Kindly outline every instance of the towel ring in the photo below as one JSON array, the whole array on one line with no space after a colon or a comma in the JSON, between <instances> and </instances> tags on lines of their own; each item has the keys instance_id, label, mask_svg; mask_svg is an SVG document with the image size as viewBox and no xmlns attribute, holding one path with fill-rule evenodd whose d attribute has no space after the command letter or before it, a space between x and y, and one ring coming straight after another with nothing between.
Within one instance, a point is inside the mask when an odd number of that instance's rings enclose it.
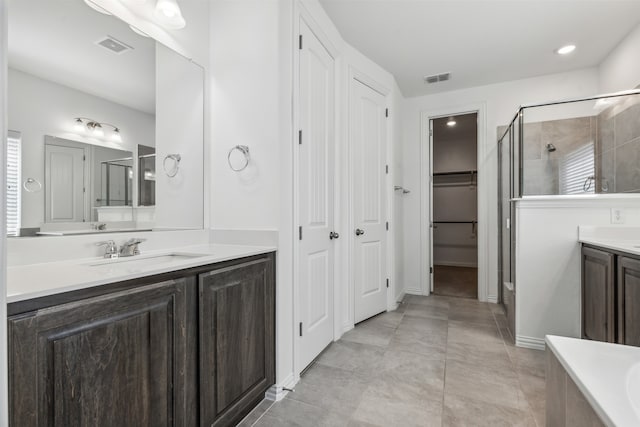
<instances>
[{"instance_id":1,"label":"towel ring","mask_svg":"<svg viewBox=\"0 0 640 427\"><path fill-rule=\"evenodd\" d=\"M164 157L163 163L163 167L165 172L168 177L172 178L176 176L178 172L181 159L181 154L169 154ZM167 160L171 160L173 163L171 169L167 169Z\"/></svg>"},{"instance_id":2,"label":"towel ring","mask_svg":"<svg viewBox=\"0 0 640 427\"><path fill-rule=\"evenodd\" d=\"M38 192L42 190L42 186L41 182L36 179L32 178L27 178L23 183L23 187L26 192L33 193ZM31 185L34 184L36 185Z\"/></svg>"},{"instance_id":3,"label":"towel ring","mask_svg":"<svg viewBox=\"0 0 640 427\"><path fill-rule=\"evenodd\" d=\"M245 170L249 164L250 160L249 146L244 145L237 145L230 149L228 153L228 163L230 167L233 171L239 172ZM236 150L240 151L243 155L245 159L244 163L241 167L237 168L234 167L231 161L231 154Z\"/></svg>"}]
</instances>

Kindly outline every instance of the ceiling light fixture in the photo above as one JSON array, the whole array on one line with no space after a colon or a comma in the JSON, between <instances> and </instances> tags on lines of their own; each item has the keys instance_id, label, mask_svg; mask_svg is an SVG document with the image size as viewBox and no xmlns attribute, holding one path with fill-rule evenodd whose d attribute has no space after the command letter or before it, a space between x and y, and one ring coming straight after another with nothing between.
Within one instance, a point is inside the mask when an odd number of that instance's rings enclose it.
<instances>
[{"instance_id":1,"label":"ceiling light fixture","mask_svg":"<svg viewBox=\"0 0 640 427\"><path fill-rule=\"evenodd\" d=\"M78 117L74 119L74 130L78 133L88 132L92 137L101 138L105 137L104 126L111 128L110 139L116 142L122 142L122 136L119 128L111 124L97 121L96 120L84 117Z\"/></svg>"},{"instance_id":2,"label":"ceiling light fixture","mask_svg":"<svg viewBox=\"0 0 640 427\"><path fill-rule=\"evenodd\" d=\"M566 55L572 53L576 48L576 46L572 44L571 44L558 48L555 52L560 55Z\"/></svg>"},{"instance_id":3,"label":"ceiling light fixture","mask_svg":"<svg viewBox=\"0 0 640 427\"><path fill-rule=\"evenodd\" d=\"M173 29L175 30L184 28L186 26L186 22L182 15L180 8L176 0L158 0L155 9L155 16L161 25L168 29Z\"/></svg>"},{"instance_id":4,"label":"ceiling light fixture","mask_svg":"<svg viewBox=\"0 0 640 427\"><path fill-rule=\"evenodd\" d=\"M94 10L102 14L108 15L112 15L111 13L102 7L90 0L84 0L85 3Z\"/></svg>"},{"instance_id":5,"label":"ceiling light fixture","mask_svg":"<svg viewBox=\"0 0 640 427\"><path fill-rule=\"evenodd\" d=\"M447 126L451 127L455 126L457 122L455 120L453 117L449 117L449 118L446 124L447 124Z\"/></svg>"}]
</instances>

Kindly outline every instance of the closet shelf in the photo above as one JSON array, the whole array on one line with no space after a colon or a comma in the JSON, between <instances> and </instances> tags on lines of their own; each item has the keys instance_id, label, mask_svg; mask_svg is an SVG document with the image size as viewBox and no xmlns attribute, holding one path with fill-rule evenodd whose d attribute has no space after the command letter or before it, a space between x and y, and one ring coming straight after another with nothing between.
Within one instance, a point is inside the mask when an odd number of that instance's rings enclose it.
<instances>
[{"instance_id":1,"label":"closet shelf","mask_svg":"<svg viewBox=\"0 0 640 427\"><path fill-rule=\"evenodd\" d=\"M460 175L477 174L477 170L463 170L465 171L460 171L440 172L435 172L434 171L433 176L441 176L456 175Z\"/></svg>"},{"instance_id":2,"label":"closet shelf","mask_svg":"<svg viewBox=\"0 0 640 427\"><path fill-rule=\"evenodd\" d=\"M433 221L433 224L476 224L479 222L474 220L475 221Z\"/></svg>"}]
</instances>

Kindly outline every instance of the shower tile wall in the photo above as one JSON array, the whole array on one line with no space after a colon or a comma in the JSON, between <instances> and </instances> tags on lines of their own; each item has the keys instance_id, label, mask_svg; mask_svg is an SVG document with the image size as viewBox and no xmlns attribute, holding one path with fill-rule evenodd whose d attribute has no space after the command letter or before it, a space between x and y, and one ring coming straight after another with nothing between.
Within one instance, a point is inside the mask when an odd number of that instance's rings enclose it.
<instances>
[{"instance_id":1,"label":"shower tile wall","mask_svg":"<svg viewBox=\"0 0 640 427\"><path fill-rule=\"evenodd\" d=\"M597 117L596 170L596 181L608 186L608 192L640 192L640 96L632 96L624 99L600 113ZM598 192L606 192L601 186Z\"/></svg>"},{"instance_id":2,"label":"shower tile wall","mask_svg":"<svg viewBox=\"0 0 640 427\"><path fill-rule=\"evenodd\" d=\"M524 161L523 182L523 195L554 195L559 194L559 162L561 158L586 145L591 144L595 141L596 129L596 117L581 117L576 118L530 123L523 124L523 157ZM551 153L546 147L550 142L557 149Z\"/></svg>"}]
</instances>

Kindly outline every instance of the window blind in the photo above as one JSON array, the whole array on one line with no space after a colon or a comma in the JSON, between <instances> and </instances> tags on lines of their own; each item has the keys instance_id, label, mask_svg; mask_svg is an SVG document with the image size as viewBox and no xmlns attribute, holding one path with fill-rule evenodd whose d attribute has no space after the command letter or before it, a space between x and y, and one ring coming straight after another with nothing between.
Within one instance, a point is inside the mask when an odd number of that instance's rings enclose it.
<instances>
[{"instance_id":1,"label":"window blind","mask_svg":"<svg viewBox=\"0 0 640 427\"><path fill-rule=\"evenodd\" d=\"M19 133L13 132L9 132L7 147L7 192L6 196L7 236L19 236L21 225L20 217L21 205L21 137Z\"/></svg>"},{"instance_id":2,"label":"window blind","mask_svg":"<svg viewBox=\"0 0 640 427\"><path fill-rule=\"evenodd\" d=\"M595 172L594 143L590 142L562 158L560 162L560 174L559 178L560 190L560 194L574 194L595 193L595 184L594 180Z\"/></svg>"}]
</instances>

